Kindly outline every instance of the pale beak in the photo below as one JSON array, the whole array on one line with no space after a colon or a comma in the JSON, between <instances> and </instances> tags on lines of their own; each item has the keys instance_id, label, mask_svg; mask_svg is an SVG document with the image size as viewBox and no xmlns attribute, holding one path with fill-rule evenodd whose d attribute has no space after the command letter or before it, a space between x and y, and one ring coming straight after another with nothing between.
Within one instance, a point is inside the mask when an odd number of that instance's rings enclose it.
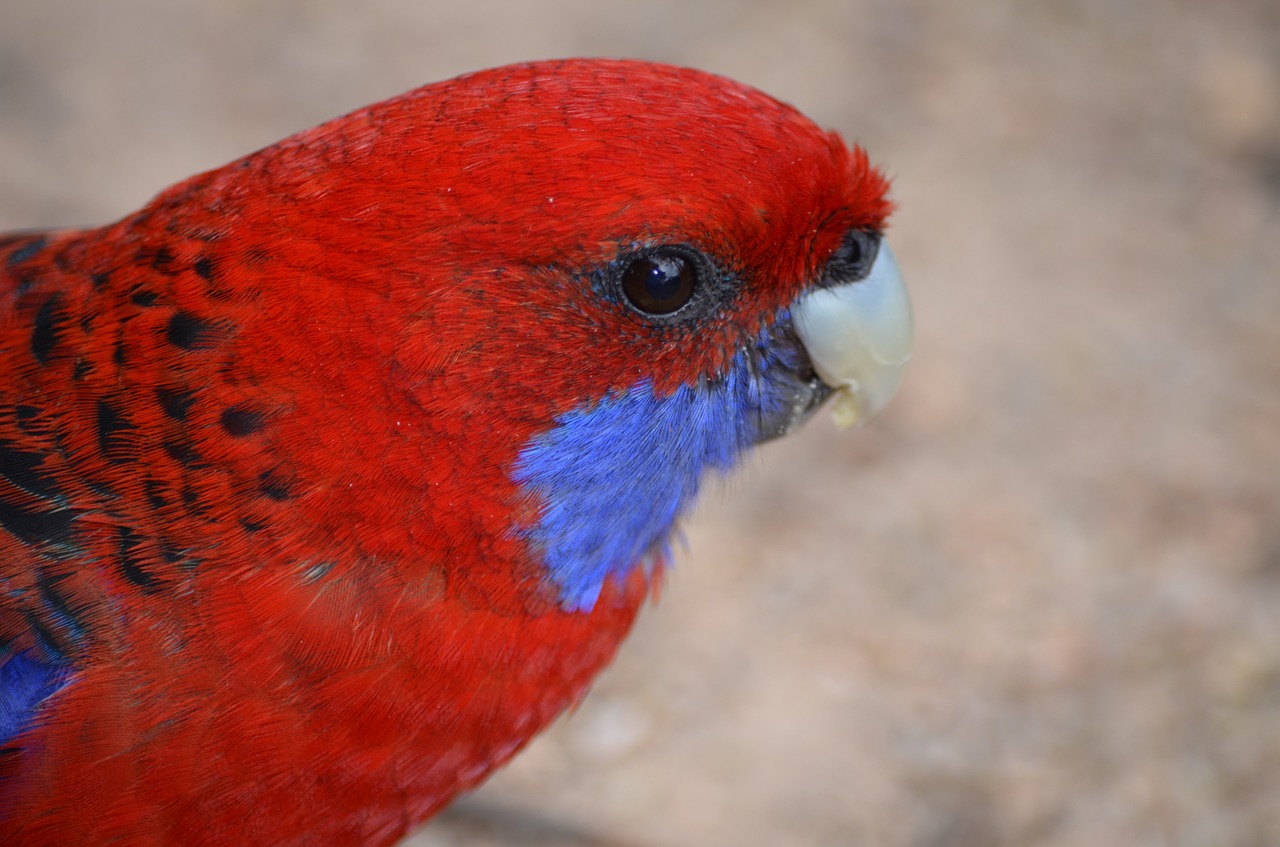
<instances>
[{"instance_id":1,"label":"pale beak","mask_svg":"<svg viewBox=\"0 0 1280 847\"><path fill-rule=\"evenodd\" d=\"M802 296L792 308L794 326L820 379L836 391L832 409L836 423L843 428L863 424L886 405L898 387L913 347L913 319L909 296L889 245L881 240L873 266L865 278L849 283L815 289Z\"/></svg>"}]
</instances>

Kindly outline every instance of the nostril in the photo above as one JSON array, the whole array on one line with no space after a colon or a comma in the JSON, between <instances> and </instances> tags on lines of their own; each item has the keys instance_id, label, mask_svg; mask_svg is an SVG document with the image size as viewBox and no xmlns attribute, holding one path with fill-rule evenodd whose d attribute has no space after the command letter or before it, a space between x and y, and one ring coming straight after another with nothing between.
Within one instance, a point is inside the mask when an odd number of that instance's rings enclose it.
<instances>
[{"instance_id":1,"label":"nostril","mask_svg":"<svg viewBox=\"0 0 1280 847\"><path fill-rule=\"evenodd\" d=\"M827 286L851 283L866 278L874 264L877 256L880 240L880 233L876 231L856 228L848 231L841 244L829 259L820 285Z\"/></svg>"}]
</instances>

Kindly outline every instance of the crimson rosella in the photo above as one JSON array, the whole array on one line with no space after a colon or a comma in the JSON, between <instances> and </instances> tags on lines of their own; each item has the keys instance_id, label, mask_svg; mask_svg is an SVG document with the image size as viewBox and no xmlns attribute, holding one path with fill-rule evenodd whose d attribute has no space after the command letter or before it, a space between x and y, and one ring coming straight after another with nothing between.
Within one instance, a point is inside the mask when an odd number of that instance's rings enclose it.
<instances>
[{"instance_id":1,"label":"crimson rosella","mask_svg":"<svg viewBox=\"0 0 1280 847\"><path fill-rule=\"evenodd\" d=\"M481 779L578 698L618 646L667 563L669 538L708 473L728 471L751 446L791 431L830 396L845 419L867 418L893 393L910 345L910 308L882 232L888 210L887 182L862 153L761 92L707 73L636 61L570 60L500 68L425 87L325 124L166 190L142 210L102 229L9 235L0 241L0 842L21 844L388 845Z\"/></svg>"}]
</instances>

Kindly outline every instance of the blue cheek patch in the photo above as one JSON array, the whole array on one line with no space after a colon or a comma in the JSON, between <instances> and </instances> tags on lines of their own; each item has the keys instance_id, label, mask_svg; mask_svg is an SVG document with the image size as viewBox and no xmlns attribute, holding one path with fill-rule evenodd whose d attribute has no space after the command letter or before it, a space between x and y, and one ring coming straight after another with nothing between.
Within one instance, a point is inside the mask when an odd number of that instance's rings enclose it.
<instances>
[{"instance_id":1,"label":"blue cheek patch","mask_svg":"<svg viewBox=\"0 0 1280 847\"><path fill-rule=\"evenodd\" d=\"M728 471L742 452L756 442L761 409L784 400L771 394L766 370L777 363L762 339L759 348L739 353L723 378L683 386L667 396L658 396L648 380L562 415L552 428L530 440L519 454L511 476L541 505L538 521L520 533L541 556L566 611L591 611L606 579L642 565L651 553L666 553L674 523L693 503L706 470Z\"/></svg>"}]
</instances>

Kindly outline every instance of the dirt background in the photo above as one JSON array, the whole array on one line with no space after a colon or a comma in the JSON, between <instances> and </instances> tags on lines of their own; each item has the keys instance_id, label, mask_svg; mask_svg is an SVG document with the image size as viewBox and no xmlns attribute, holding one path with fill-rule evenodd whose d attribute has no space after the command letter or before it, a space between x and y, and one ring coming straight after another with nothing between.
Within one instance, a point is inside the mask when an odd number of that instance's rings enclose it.
<instances>
[{"instance_id":1,"label":"dirt background","mask_svg":"<svg viewBox=\"0 0 1280 847\"><path fill-rule=\"evenodd\" d=\"M991 845L1280 845L1280 5L1273 2L851 2L438 3L396 0L191 3L171 0L4 0L0 7L0 227L101 223L132 210L165 185L360 105L457 72L519 60L580 54L637 56L703 67L753 83L861 142L896 176L892 239L918 304L918 353L901 396L886 416L859 433L838 433L826 417L757 456L699 510L668 588L587 702L497 778L411 840L416 847L501 844L984 847Z\"/></svg>"}]
</instances>

